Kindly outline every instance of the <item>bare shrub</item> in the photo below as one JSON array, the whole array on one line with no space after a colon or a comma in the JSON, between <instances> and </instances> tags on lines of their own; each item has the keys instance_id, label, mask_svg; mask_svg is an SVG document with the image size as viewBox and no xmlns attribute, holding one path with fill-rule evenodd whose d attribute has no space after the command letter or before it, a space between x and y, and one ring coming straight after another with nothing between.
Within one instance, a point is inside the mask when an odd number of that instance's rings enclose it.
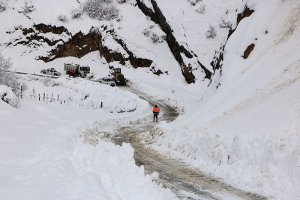
<instances>
[{"instance_id":1,"label":"bare shrub","mask_svg":"<svg viewBox=\"0 0 300 200\"><path fill-rule=\"evenodd\" d=\"M25 1L25 4L22 10L23 11L19 11L24 14L25 14L25 15L34 11L35 11L36 8L35 7L31 2Z\"/></svg>"},{"instance_id":2,"label":"bare shrub","mask_svg":"<svg viewBox=\"0 0 300 200\"><path fill-rule=\"evenodd\" d=\"M10 61L10 59L4 58L4 57L0 52L0 85L5 85L9 87L16 93L18 90L20 86L20 84L17 80L17 79L16 75L12 72L10 72L10 68L12 64Z\"/></svg>"},{"instance_id":3,"label":"bare shrub","mask_svg":"<svg viewBox=\"0 0 300 200\"><path fill-rule=\"evenodd\" d=\"M161 43L166 40L166 35L163 35L159 36L159 34L158 34L153 30L154 26L155 25L151 25L142 32L145 37L150 37L150 38L154 44L159 43Z\"/></svg>"},{"instance_id":4,"label":"bare shrub","mask_svg":"<svg viewBox=\"0 0 300 200\"><path fill-rule=\"evenodd\" d=\"M201 0L188 0L192 6L198 5L197 4L201 1L203 0Z\"/></svg>"},{"instance_id":5,"label":"bare shrub","mask_svg":"<svg viewBox=\"0 0 300 200\"><path fill-rule=\"evenodd\" d=\"M59 21L64 22L68 21L66 15L59 15L58 18Z\"/></svg>"},{"instance_id":6,"label":"bare shrub","mask_svg":"<svg viewBox=\"0 0 300 200\"><path fill-rule=\"evenodd\" d=\"M225 19L223 18L221 18L221 21L219 25L220 28L227 28L232 29L232 23L229 21L225 21Z\"/></svg>"},{"instance_id":7,"label":"bare shrub","mask_svg":"<svg viewBox=\"0 0 300 200\"><path fill-rule=\"evenodd\" d=\"M211 25L210 25L208 30L207 30L205 35L206 35L207 38L212 39L216 37L216 33L215 28Z\"/></svg>"},{"instance_id":8,"label":"bare shrub","mask_svg":"<svg viewBox=\"0 0 300 200\"><path fill-rule=\"evenodd\" d=\"M7 8L7 7L5 3L1 1L0 2L0 12L2 12L8 9Z\"/></svg>"},{"instance_id":9,"label":"bare shrub","mask_svg":"<svg viewBox=\"0 0 300 200\"><path fill-rule=\"evenodd\" d=\"M3 58L5 57L1 54L3 53L0 53L0 73L1 75L5 73L4 72L8 71L12 64L11 65L10 59Z\"/></svg>"},{"instance_id":10,"label":"bare shrub","mask_svg":"<svg viewBox=\"0 0 300 200\"><path fill-rule=\"evenodd\" d=\"M205 14L206 10L206 6L204 5L201 6L195 10L197 13L201 14Z\"/></svg>"},{"instance_id":11,"label":"bare shrub","mask_svg":"<svg viewBox=\"0 0 300 200\"><path fill-rule=\"evenodd\" d=\"M151 35L151 39L153 43L158 43L159 41L159 37L156 33L152 33Z\"/></svg>"},{"instance_id":12,"label":"bare shrub","mask_svg":"<svg viewBox=\"0 0 300 200\"><path fill-rule=\"evenodd\" d=\"M84 4L83 8L83 12L85 12L89 17L100 20L110 20L117 19L119 15L119 11L115 6L112 0L89 0Z\"/></svg>"},{"instance_id":13,"label":"bare shrub","mask_svg":"<svg viewBox=\"0 0 300 200\"><path fill-rule=\"evenodd\" d=\"M71 14L72 19L77 19L81 18L82 14L83 14L83 10L81 9L76 9L72 11Z\"/></svg>"}]
</instances>

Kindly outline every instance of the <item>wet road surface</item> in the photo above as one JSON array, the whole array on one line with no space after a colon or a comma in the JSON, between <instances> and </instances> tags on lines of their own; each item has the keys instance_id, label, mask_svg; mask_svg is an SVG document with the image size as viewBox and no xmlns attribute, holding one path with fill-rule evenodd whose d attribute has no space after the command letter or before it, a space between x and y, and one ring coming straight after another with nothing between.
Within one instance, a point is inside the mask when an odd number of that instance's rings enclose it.
<instances>
[{"instance_id":1,"label":"wet road surface","mask_svg":"<svg viewBox=\"0 0 300 200\"><path fill-rule=\"evenodd\" d=\"M134 157L135 161L138 166L143 165L146 173L151 174L158 171L159 175L157 182L170 189L177 195L179 199L188 200L222 200L228 199L233 200L233 199L256 200L265 200L268 198L236 188L225 183L218 179L205 174L200 171L193 169L178 161L169 158L153 150L146 147L142 142L144 133L148 133L155 128L155 123L149 122L150 123L145 123L133 125L127 127L123 127L116 131L119 133L111 138L111 141L120 146L123 142L130 143L134 150ZM132 88L128 88L126 89L136 94L141 98L149 102L150 105L158 104L159 107L164 111L160 117L160 120L170 122L176 119L179 115L176 109L160 101L155 100L147 95Z\"/></svg>"}]
</instances>

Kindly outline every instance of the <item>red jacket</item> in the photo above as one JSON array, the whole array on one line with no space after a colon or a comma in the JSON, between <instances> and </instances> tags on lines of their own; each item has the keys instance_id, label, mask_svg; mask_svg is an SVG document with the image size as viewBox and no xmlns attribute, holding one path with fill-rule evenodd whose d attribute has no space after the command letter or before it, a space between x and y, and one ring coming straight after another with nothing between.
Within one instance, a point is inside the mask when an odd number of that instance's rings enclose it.
<instances>
[{"instance_id":1,"label":"red jacket","mask_svg":"<svg viewBox=\"0 0 300 200\"><path fill-rule=\"evenodd\" d=\"M161 110L157 107L154 107L153 109L153 113L159 113L160 111Z\"/></svg>"}]
</instances>

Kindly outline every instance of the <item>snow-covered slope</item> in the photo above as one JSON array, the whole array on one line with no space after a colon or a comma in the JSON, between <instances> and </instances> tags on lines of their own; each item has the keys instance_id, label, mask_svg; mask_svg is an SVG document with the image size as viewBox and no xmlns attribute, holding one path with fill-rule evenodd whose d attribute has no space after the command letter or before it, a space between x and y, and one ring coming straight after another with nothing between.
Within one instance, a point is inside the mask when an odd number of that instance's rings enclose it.
<instances>
[{"instance_id":1,"label":"snow-covered slope","mask_svg":"<svg viewBox=\"0 0 300 200\"><path fill-rule=\"evenodd\" d=\"M82 80L46 80L32 76L27 76L24 78L20 78L27 88L17 109L8 105L4 101L0 100L0 121L1 125L0 138L0 186L0 196L4 199L26 200L39 199L102 199L112 200L129 199L168 199L172 200L177 198L170 191L164 189L153 182L155 176L145 176L143 167L137 167L133 158L133 149L127 144L117 146L109 142L87 139L87 135L92 134L98 138L105 138L105 134L115 128L132 122L145 116L148 104L129 93L118 90L111 90L111 87ZM133 105L136 111L121 113L116 112L120 108L124 110L132 109ZM102 109L97 103L101 99L105 103ZM43 93L47 94L43 101ZM41 94L41 98L39 102L39 94ZM61 94L58 100L57 94ZM54 97L50 96L54 92ZM121 102L126 100L126 104ZM94 128L101 127L101 129Z\"/></svg>"},{"instance_id":2,"label":"snow-covered slope","mask_svg":"<svg viewBox=\"0 0 300 200\"><path fill-rule=\"evenodd\" d=\"M253 2L252 7L255 11L252 16L241 22L239 26L226 45L222 75L214 77L214 82L201 98L189 93L183 101L185 114L177 120L177 126L165 124L166 132L164 136L157 138L155 148L163 148L165 152L175 157L186 160L195 166L221 177L230 182L249 190L253 189L275 199L299 199L299 148L300 140L299 135L300 123L299 112L300 106L299 102L300 86L300 57L298 53L300 49L300 20L299 16L300 4L293 1L278 1L271 4L264 2ZM242 58L244 51L251 43L255 43L255 48L247 59Z\"/></svg>"},{"instance_id":3,"label":"snow-covered slope","mask_svg":"<svg viewBox=\"0 0 300 200\"><path fill-rule=\"evenodd\" d=\"M1 1L7 10L0 12L0 17L8 20L0 20L0 48L6 57L11 57L14 70L37 73L43 68L54 67L63 73L63 64L70 62L89 65L96 77L108 76L108 65L121 66L124 74L136 87L148 93L159 100L164 100L179 108L182 114L176 121L169 124L161 122L160 127L165 134L156 137L151 147L189 163L193 166L217 176L238 187L257 192L274 199L299 199L300 176L299 159L300 106L299 102L300 86L299 78L300 60L300 0L278 0L270 1L248 0L244 1L196 0L128 0L123 3L114 2L120 17L111 21L92 19L85 14L78 18L71 18L75 10L80 10L86 1L66 0L45 1L33 0L27 3L34 6L34 11L25 14L20 12L24 10L25 0L15 1ZM81 31L83 39L90 32L92 27L100 33L102 47L107 47L109 53L97 49L99 46L89 46L97 51L82 50L86 45L78 46L77 56L59 57L53 60L52 50L64 45ZM79 84L74 89L70 85L66 91L79 100L85 92L79 94L75 92L87 90L92 99L104 98L115 103L117 107L107 108L105 111L118 110L119 106L127 106L126 101L120 102L105 95L95 94L98 90L89 83L89 90L83 81L65 82L63 76L62 85ZM23 116L30 107L36 107L35 103L22 104L21 111L15 110L2 103L3 119L13 113ZM128 107L142 104L141 113L146 112L147 106L132 96L109 90L108 94L115 96L121 95L130 101ZM35 28L30 33L29 29L40 24L65 28L60 34ZM186 76L182 76L182 65L190 66L186 75L194 74L196 83L188 85ZM224 53L220 63L222 67L218 69L211 66L216 52ZM140 61L136 66L130 57L151 60L150 68ZM107 120L92 112L88 116L105 124ZM34 87L39 87L40 83L29 81L29 92ZM214 38L206 37L211 26L216 34ZM51 61L46 63L35 58L48 56ZM5 133L13 131L20 134L11 123ZM250 15L241 17L246 8L251 9ZM119 61L111 52L117 52L123 56ZM141 8L143 4L147 6L149 15ZM52 46L46 43L46 39L56 43ZM45 113L56 116L50 109ZM159 77L155 74L158 70L162 71ZM65 16L64 20L57 20L60 16ZM38 106L37 110L42 110L45 106ZM56 93L55 88L48 91ZM129 197L122 194L121 199ZM156 17L150 17L153 11ZM126 146L124 151L131 151ZM9 137L3 133L2 138ZM24 145L21 149L30 148ZM90 157L88 162L96 158ZM159 13L156 5L164 16ZM133 119L145 116L139 115ZM102 144L111 148L109 144ZM129 161L132 155L128 154ZM94 166L100 165L97 161Z\"/></svg>"}]
</instances>

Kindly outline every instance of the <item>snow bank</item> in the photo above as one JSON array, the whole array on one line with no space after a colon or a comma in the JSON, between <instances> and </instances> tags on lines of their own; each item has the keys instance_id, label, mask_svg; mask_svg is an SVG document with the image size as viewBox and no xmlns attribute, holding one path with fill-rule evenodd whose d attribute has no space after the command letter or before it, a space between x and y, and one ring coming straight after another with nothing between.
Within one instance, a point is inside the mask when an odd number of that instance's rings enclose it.
<instances>
[{"instance_id":1,"label":"snow bank","mask_svg":"<svg viewBox=\"0 0 300 200\"><path fill-rule=\"evenodd\" d=\"M128 92L122 91L116 87L111 87L107 85L101 84L97 82L86 80L79 78L72 78L70 79L63 77L57 79L53 79L45 77L29 76L24 76L21 80L28 85L24 94L24 99L36 102L54 103L72 105L88 109L95 110L100 110L112 113L137 112L148 109L148 104L140 99L136 96Z\"/></svg>"},{"instance_id":2,"label":"snow bank","mask_svg":"<svg viewBox=\"0 0 300 200\"><path fill-rule=\"evenodd\" d=\"M135 120L145 116L145 109L149 107L145 101L137 100L137 97L121 90L82 79L70 80L63 78L56 80L48 80L26 76L20 79L29 86L24 93L18 109L13 109L0 100L0 124L1 128L0 135L0 196L5 199L25 200L52 199L99 199L115 200L128 199L171 200L176 199L175 195L168 190L156 184L151 176L145 175L143 167L137 167L133 158L133 150L130 145L116 146L109 142L98 141L96 146L87 142L83 134L87 128L94 127L95 123L109 121L103 125L102 130L113 132L119 122L130 124L130 120ZM35 100L31 93L34 87L36 95L39 91L45 91L50 93L55 91L61 94L69 94L75 98L84 94L89 94L89 98L97 100L99 94L112 105L120 104L122 98L134 102L136 110L132 112L120 113L115 112L111 113L109 109L92 109L74 104L63 104L56 102ZM130 108L130 103L124 108ZM1 87L1 91L8 88ZM109 98L113 96L118 98Z\"/></svg>"},{"instance_id":3,"label":"snow bank","mask_svg":"<svg viewBox=\"0 0 300 200\"><path fill-rule=\"evenodd\" d=\"M247 2L254 8L255 12L252 16L242 21L237 30L229 41L225 51L224 65L221 78L215 76L210 87L204 94L202 99L190 94L189 99L182 97L188 93L184 92L176 97L183 102L185 114L177 119L175 123L170 124L160 124L165 134L157 138L156 143L151 147L163 151L171 156L188 162L198 168L223 178L227 182L246 190L258 192L274 199L297 199L299 195L300 178L299 163L299 141L300 119L299 115L300 61L299 53L300 30L298 25L300 21L299 14L299 4L288 2L277 1L271 4L264 2ZM249 58L245 60L241 57L247 46L253 42L255 47Z\"/></svg>"},{"instance_id":4,"label":"snow bank","mask_svg":"<svg viewBox=\"0 0 300 200\"><path fill-rule=\"evenodd\" d=\"M14 107L17 107L19 100L17 96L13 93L12 89L4 85L0 85L0 99L6 103L7 103Z\"/></svg>"}]
</instances>

